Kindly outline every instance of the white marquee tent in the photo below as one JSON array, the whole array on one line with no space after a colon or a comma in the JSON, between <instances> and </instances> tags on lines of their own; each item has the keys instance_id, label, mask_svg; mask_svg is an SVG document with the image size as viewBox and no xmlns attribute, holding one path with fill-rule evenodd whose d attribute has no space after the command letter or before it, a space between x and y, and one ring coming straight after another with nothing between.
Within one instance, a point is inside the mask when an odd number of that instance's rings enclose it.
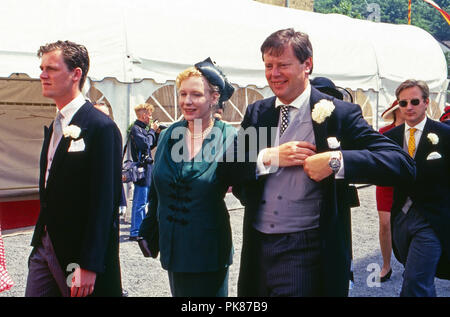
<instances>
[{"instance_id":1,"label":"white marquee tent","mask_svg":"<svg viewBox=\"0 0 450 317\"><path fill-rule=\"evenodd\" d=\"M266 84L259 46L267 36L278 29L291 27L309 34L314 50L314 76L330 77L338 86L350 89L363 108L366 118L376 128L384 124L379 121L379 115L394 99L394 89L406 78L424 79L430 86L434 107L432 117L437 118L445 103L445 94L448 83L446 61L437 41L428 33L416 27L404 25L394 25L354 19L340 15L327 15L267 5L249 0L3 0L0 3L0 29L2 33L0 44L0 199L37 193L38 161L43 135L43 125L51 122L55 112L52 101L40 96L39 63L36 53L40 45L60 39L67 39L86 45L91 58L90 80L85 88L87 96L95 100L103 97L112 108L114 117L124 136L127 127L134 119L133 107L137 104L149 100L161 107L157 110L163 121L169 122L179 119L173 82L180 71L209 56L217 63L240 92L233 97L230 107L235 113L234 121L238 123L248 101L272 95Z\"/></svg>"}]
</instances>

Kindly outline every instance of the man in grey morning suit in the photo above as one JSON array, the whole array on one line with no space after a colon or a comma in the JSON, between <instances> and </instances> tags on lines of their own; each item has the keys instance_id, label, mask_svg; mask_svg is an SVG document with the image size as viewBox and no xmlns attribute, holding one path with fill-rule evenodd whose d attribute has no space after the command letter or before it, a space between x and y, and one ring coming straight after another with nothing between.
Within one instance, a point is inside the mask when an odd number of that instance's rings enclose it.
<instances>
[{"instance_id":1,"label":"man in grey morning suit","mask_svg":"<svg viewBox=\"0 0 450 317\"><path fill-rule=\"evenodd\" d=\"M356 195L349 190L349 183L371 183L389 185L413 181L415 174L414 162L396 144L372 129L363 118L359 106L336 99L320 92L310 85L309 76L312 70L312 47L306 34L287 29L275 32L266 39L261 48L268 83L276 96L258 101L248 107L241 125L244 131L254 127L258 131L256 143L239 146L239 138L237 149L245 148L246 162L236 164L236 177L241 177L241 186L234 186L233 191L245 206L244 233L238 289L238 296L347 296L351 262L350 210ZM251 150L257 144L258 162L250 160ZM276 132L274 136L263 132L274 128Z\"/></svg>"}]
</instances>

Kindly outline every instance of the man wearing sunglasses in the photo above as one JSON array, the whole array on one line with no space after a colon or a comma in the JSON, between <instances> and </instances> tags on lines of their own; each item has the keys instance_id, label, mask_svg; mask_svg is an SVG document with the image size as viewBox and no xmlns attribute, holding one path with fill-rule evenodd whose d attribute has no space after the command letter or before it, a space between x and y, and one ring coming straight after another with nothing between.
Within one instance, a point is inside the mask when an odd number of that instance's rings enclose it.
<instances>
[{"instance_id":1,"label":"man wearing sunglasses","mask_svg":"<svg viewBox=\"0 0 450 317\"><path fill-rule=\"evenodd\" d=\"M395 256L405 266L404 278L400 296L436 296L434 277L450 279L450 202L448 198L450 193L450 127L427 117L426 112L429 102L429 88L425 82L418 80L406 80L396 89L396 96L399 103L401 113L405 119L405 123L385 133L389 137L398 143L416 161L416 181L406 187L395 187L394 192L394 199L391 215L393 246Z\"/></svg>"}]
</instances>

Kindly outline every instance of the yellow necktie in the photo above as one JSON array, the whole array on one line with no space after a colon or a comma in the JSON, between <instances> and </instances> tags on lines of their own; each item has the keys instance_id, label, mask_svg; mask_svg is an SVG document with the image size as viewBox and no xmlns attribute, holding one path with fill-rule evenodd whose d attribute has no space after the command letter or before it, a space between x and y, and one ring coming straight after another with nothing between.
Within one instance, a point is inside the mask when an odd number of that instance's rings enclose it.
<instances>
[{"instance_id":1,"label":"yellow necktie","mask_svg":"<svg viewBox=\"0 0 450 317\"><path fill-rule=\"evenodd\" d=\"M410 128L409 133L410 131L410 135L408 143L408 151L410 156L413 157L415 149L415 135L414 137L415 131L418 129L414 128Z\"/></svg>"}]
</instances>

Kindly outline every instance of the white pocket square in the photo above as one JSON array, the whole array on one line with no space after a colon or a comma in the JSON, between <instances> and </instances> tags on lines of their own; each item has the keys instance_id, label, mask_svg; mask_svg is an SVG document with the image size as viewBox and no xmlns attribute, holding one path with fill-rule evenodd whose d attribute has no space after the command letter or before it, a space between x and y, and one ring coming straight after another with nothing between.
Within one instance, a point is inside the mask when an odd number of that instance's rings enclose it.
<instances>
[{"instance_id":1,"label":"white pocket square","mask_svg":"<svg viewBox=\"0 0 450 317\"><path fill-rule=\"evenodd\" d=\"M442 157L438 152L433 152L429 154L426 159L429 160L433 160L438 159Z\"/></svg>"},{"instance_id":2,"label":"white pocket square","mask_svg":"<svg viewBox=\"0 0 450 317\"><path fill-rule=\"evenodd\" d=\"M328 138L327 139L328 147L331 149L338 149L340 147L340 143L337 139L336 137L330 137Z\"/></svg>"},{"instance_id":3,"label":"white pocket square","mask_svg":"<svg viewBox=\"0 0 450 317\"><path fill-rule=\"evenodd\" d=\"M70 146L68 150L68 152L80 152L85 150L85 144L83 139L81 139L76 141L74 140L71 141Z\"/></svg>"}]
</instances>

